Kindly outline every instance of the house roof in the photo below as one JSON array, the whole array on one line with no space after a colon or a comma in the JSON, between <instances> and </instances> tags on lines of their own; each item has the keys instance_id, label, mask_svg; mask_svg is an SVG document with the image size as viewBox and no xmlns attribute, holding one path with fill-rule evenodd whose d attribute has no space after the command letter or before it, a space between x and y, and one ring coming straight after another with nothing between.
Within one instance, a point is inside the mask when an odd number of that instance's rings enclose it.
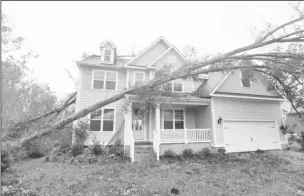
<instances>
[{"instance_id":1,"label":"house roof","mask_svg":"<svg viewBox=\"0 0 304 196\"><path fill-rule=\"evenodd\" d=\"M111 44L113 48L117 48L115 44L109 39L105 41L100 44L100 47L102 47L107 43Z\"/></svg>"},{"instance_id":2,"label":"house roof","mask_svg":"<svg viewBox=\"0 0 304 196\"><path fill-rule=\"evenodd\" d=\"M78 65L82 65L95 66L99 66L101 65L106 66L110 66L107 64L105 64L101 63L101 56L99 55L92 55L82 60L77 62ZM130 59L126 57L121 57L117 56L115 61L113 65L110 65L111 68L112 67L121 67Z\"/></svg>"},{"instance_id":3,"label":"house roof","mask_svg":"<svg viewBox=\"0 0 304 196\"><path fill-rule=\"evenodd\" d=\"M234 70L227 72L217 72L209 73L209 79L201 85L195 93L202 97L209 96L215 93L216 93L217 89L219 89L225 81ZM281 94L277 92L278 95L270 96L261 95L243 94L236 94L235 92L235 95L240 96L248 96L255 97L253 96L259 97L278 98L280 99L283 98ZM252 62L249 60L243 60L238 62L234 65L244 64L244 67L249 66L254 64L254 62ZM254 71L255 75L261 79L264 83L268 82L262 75L261 73L257 72ZM232 95L234 93L229 92L225 92L225 94L230 95L228 94Z\"/></svg>"},{"instance_id":4,"label":"house roof","mask_svg":"<svg viewBox=\"0 0 304 196\"><path fill-rule=\"evenodd\" d=\"M130 67L142 69L150 68L155 69L155 66L152 65L157 62L159 60L169 52L173 50L174 51L186 62L186 60L184 56L175 46L170 44L163 36L161 36L151 43L139 53L138 54L134 56L130 56L130 55L125 56L119 55L121 56L116 56L115 64L110 66L113 67ZM131 65L134 61L143 55L152 47L158 43L159 42L163 42L168 48L167 50L163 52L158 56L150 63L145 66L137 65ZM106 67L110 65L101 63L100 59L100 55L91 55L93 56L89 56L89 57L77 62L78 65L95 66L99 66L101 65ZM107 40L100 44L100 46L106 45L105 44L109 43L115 48L117 47L116 46L111 40Z\"/></svg>"}]
</instances>

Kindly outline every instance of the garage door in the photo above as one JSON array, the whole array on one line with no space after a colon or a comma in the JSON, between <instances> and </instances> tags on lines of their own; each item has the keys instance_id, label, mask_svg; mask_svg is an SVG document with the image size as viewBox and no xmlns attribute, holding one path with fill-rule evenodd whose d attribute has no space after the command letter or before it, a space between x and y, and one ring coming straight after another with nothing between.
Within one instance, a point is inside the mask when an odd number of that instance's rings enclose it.
<instances>
[{"instance_id":1,"label":"garage door","mask_svg":"<svg viewBox=\"0 0 304 196\"><path fill-rule=\"evenodd\" d=\"M277 123L274 121L262 121L264 122L258 121L225 121L223 125L224 125L224 139L226 147L227 152L235 152L256 151L257 149L264 150L281 149L279 132L275 125Z\"/></svg>"}]
</instances>

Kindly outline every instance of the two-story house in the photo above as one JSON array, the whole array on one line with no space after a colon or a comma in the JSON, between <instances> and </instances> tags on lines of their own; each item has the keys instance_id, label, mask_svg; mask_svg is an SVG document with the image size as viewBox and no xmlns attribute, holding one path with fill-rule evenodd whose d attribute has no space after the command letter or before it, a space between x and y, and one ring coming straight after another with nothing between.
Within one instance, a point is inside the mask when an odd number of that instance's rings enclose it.
<instances>
[{"instance_id":1,"label":"two-story house","mask_svg":"<svg viewBox=\"0 0 304 196\"><path fill-rule=\"evenodd\" d=\"M86 144L92 144L92 138L96 137L101 143L106 144L119 138L123 141L127 155L131 157L132 161L136 160L136 149L138 141L144 142L151 147L157 158L169 149L181 154L184 148L191 148L195 151L205 148L224 148L229 152L254 151L258 149L266 150L275 149L281 149L286 140L279 128L282 118L280 103L285 99L276 91L267 91L267 80L259 73L255 73L257 80L253 82L246 76L246 71L232 71L228 73L214 73L203 75L196 80L177 80L170 82L167 90L186 95L177 99L170 97L171 108L163 107L163 103L157 103L149 108L144 117L138 117L138 97L134 95L128 95L123 99L110 104L92 113L85 118L90 123L90 138ZM176 66L181 66L187 63L184 56L175 46L170 44L165 38L159 37L134 57L119 56L116 46L110 39L100 44L100 55L91 56L78 62L79 72L79 84L76 105L76 112L97 102L123 91L132 85L139 84L153 78L156 71L166 64L172 64ZM123 109L127 99L130 103L129 110ZM248 61L241 61L245 65Z\"/></svg>"}]
</instances>

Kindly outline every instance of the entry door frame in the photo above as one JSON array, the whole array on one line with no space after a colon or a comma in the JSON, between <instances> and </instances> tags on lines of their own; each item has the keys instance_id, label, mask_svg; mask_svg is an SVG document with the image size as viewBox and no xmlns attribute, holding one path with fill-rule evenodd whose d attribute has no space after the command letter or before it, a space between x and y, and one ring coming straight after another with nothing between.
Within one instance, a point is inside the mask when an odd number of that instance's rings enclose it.
<instances>
[{"instance_id":1,"label":"entry door frame","mask_svg":"<svg viewBox=\"0 0 304 196\"><path fill-rule=\"evenodd\" d=\"M145 114L143 121L142 131L143 133L143 139L138 139L134 138L135 141L151 141L151 138L146 137L150 134L151 129L150 131L147 125L151 123L147 121L149 120L150 122L150 118L147 118L147 114ZM133 122L133 114L135 108L136 110L136 107L133 108L132 106L131 119L132 124ZM132 134L135 130L136 131L135 129L134 131L132 127ZM147 130L149 130L149 134L147 134ZM150 116L150 113L149 114Z\"/></svg>"},{"instance_id":2,"label":"entry door frame","mask_svg":"<svg viewBox=\"0 0 304 196\"><path fill-rule=\"evenodd\" d=\"M222 124L223 142L224 142L223 146L226 150L227 148L225 140L225 129L224 131L225 125L225 121L236 122L240 122L238 121L245 122L275 122L275 127L274 127L277 131L277 135L281 146L281 138L280 133L278 129L278 123L277 125L278 121L276 120L267 120L245 119L223 119Z\"/></svg>"}]
</instances>

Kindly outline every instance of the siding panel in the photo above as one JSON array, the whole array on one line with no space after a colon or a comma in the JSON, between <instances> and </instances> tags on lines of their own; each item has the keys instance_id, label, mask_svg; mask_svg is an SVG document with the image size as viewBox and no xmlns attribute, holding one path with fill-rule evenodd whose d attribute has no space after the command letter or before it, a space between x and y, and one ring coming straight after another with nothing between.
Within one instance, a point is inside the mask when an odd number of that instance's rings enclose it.
<instances>
[{"instance_id":1,"label":"siding panel","mask_svg":"<svg viewBox=\"0 0 304 196\"><path fill-rule=\"evenodd\" d=\"M239 71L233 71L235 72L231 73L225 81L219 88L216 92L222 92L239 93L248 94L259 95L276 96L279 94L274 91L269 91L267 90L267 86L263 81L260 75L258 74L256 74L257 81L252 81L251 84L251 88L247 87L242 87L240 73Z\"/></svg>"},{"instance_id":2,"label":"siding panel","mask_svg":"<svg viewBox=\"0 0 304 196\"><path fill-rule=\"evenodd\" d=\"M227 119L246 120L272 120L277 121L277 129L281 124L281 120L280 101L251 100L241 99L227 98L214 98L214 106L215 118L216 122L220 116L223 120ZM224 144L223 129L223 123L220 124L216 123L216 132L217 144L221 145ZM285 137L280 130L281 141L285 141Z\"/></svg>"}]
</instances>

